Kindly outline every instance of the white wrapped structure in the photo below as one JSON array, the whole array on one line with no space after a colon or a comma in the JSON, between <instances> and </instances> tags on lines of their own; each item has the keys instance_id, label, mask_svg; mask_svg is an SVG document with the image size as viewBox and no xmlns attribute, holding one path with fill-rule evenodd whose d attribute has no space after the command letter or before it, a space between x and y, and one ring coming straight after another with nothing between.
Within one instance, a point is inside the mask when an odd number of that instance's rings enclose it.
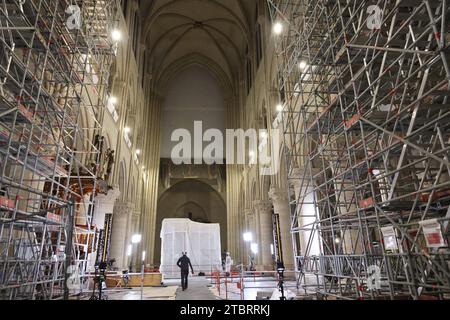
<instances>
[{"instance_id":1,"label":"white wrapped structure","mask_svg":"<svg viewBox=\"0 0 450 320\"><path fill-rule=\"evenodd\" d=\"M166 277L180 277L180 270L176 264L182 253L186 251L196 274L200 272L209 273L213 270L221 270L221 256L220 233L220 228L219 224L207 224L194 222L189 219L163 219L160 236L161 238L161 261L160 272Z\"/></svg>"}]
</instances>

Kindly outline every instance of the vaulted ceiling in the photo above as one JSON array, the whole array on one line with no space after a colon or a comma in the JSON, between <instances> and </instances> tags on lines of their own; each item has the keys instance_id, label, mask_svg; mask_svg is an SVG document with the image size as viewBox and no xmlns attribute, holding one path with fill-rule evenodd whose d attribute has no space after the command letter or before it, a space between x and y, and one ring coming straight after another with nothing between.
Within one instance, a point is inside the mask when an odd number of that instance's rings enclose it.
<instances>
[{"instance_id":1,"label":"vaulted ceiling","mask_svg":"<svg viewBox=\"0 0 450 320\"><path fill-rule=\"evenodd\" d=\"M230 83L234 82L238 75L245 57L246 48L251 28L256 0L157 0L153 1L141 1L141 15L143 23L143 36L146 46L146 56L150 59L149 66L153 79L158 79L172 66L178 64L181 69L184 64L179 62L185 60L202 60L204 64L214 65L222 71L227 76Z\"/></svg>"}]
</instances>

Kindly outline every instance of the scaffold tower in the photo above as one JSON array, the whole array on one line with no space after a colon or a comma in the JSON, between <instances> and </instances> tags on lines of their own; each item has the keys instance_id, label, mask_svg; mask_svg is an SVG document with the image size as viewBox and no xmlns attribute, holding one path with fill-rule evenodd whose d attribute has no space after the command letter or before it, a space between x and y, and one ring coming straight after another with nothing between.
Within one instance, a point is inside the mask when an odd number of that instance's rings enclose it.
<instances>
[{"instance_id":1,"label":"scaffold tower","mask_svg":"<svg viewBox=\"0 0 450 320\"><path fill-rule=\"evenodd\" d=\"M92 222L95 195L105 191L109 188L100 174L102 119L109 92L110 72L116 49L111 34L114 27L117 7L116 0L0 0L0 299L62 299L81 290L83 282L97 244L96 227Z\"/></svg>"},{"instance_id":2,"label":"scaffold tower","mask_svg":"<svg viewBox=\"0 0 450 320\"><path fill-rule=\"evenodd\" d=\"M326 299L450 299L450 260L448 223L450 219L450 69L450 20L449 3L445 0L388 0L370 1L348 0L267 0L273 22L279 73L279 86L285 151L288 174L291 211L291 229L299 284L305 291Z\"/></svg>"}]
</instances>

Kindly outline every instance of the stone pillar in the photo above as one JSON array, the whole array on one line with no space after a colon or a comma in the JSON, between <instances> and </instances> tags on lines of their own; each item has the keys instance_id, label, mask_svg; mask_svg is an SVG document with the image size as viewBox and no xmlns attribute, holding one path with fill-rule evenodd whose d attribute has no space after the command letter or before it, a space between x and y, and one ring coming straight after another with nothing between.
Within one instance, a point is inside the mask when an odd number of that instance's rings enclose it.
<instances>
[{"instance_id":1,"label":"stone pillar","mask_svg":"<svg viewBox=\"0 0 450 320\"><path fill-rule=\"evenodd\" d=\"M120 196L120 192L118 188L114 188L109 190L107 194L100 194L96 195L92 225L98 230L104 230L105 216L107 214L112 214L113 212L114 206L116 199ZM88 255L88 268L93 271L95 265L97 252L97 248L93 248L96 250Z\"/></svg>"},{"instance_id":2,"label":"stone pillar","mask_svg":"<svg viewBox=\"0 0 450 320\"><path fill-rule=\"evenodd\" d=\"M362 254L364 250L362 235L363 230L353 229L339 228L335 225L335 241L336 253L341 252L344 254ZM357 210L356 203L356 196L351 187L355 184L350 180L335 180L335 196L337 201L336 204L337 215L344 216L349 212L353 212Z\"/></svg>"},{"instance_id":3,"label":"stone pillar","mask_svg":"<svg viewBox=\"0 0 450 320\"><path fill-rule=\"evenodd\" d=\"M293 170L293 184L297 206L297 212L298 217L297 221L299 230L300 253L304 256L319 256L321 252L321 246L318 225L314 223L317 221L317 214L313 187L310 172L305 172L303 168L301 169L297 168Z\"/></svg>"},{"instance_id":4,"label":"stone pillar","mask_svg":"<svg viewBox=\"0 0 450 320\"><path fill-rule=\"evenodd\" d=\"M245 221L245 232L249 232L251 233L253 237L253 242L255 238L256 239L257 235L255 225L255 217L253 209L244 209ZM250 263L250 258L249 260L250 255L254 256L251 252L250 247L251 242L244 242L245 248L245 256L244 263L248 266ZM254 260L255 265L256 264L256 260Z\"/></svg>"},{"instance_id":5,"label":"stone pillar","mask_svg":"<svg viewBox=\"0 0 450 320\"><path fill-rule=\"evenodd\" d=\"M140 230L138 233L142 234L142 241L138 247L139 252L146 251L146 258L144 264L153 266L155 250L155 237L156 229L155 225L156 221L158 197L159 166L160 164L160 141L161 105L162 99L157 93L150 89L152 86L146 85L144 89L144 94L148 97L145 108L148 111L144 113L144 121L147 125L143 133L149 138L145 140L143 151L143 159L142 163L146 168L143 178L144 182L144 190L142 195L143 201L141 205Z\"/></svg>"},{"instance_id":6,"label":"stone pillar","mask_svg":"<svg viewBox=\"0 0 450 320\"><path fill-rule=\"evenodd\" d=\"M115 267L120 269L127 269L127 246L130 242L131 235L130 235L132 224L132 216L134 209L134 203L128 202L116 202L114 207L113 220L113 224L111 242L111 246L110 259L116 259Z\"/></svg>"},{"instance_id":7,"label":"stone pillar","mask_svg":"<svg viewBox=\"0 0 450 320\"><path fill-rule=\"evenodd\" d=\"M269 196L273 203L274 209L274 213L279 215L281 234L281 238L283 254L283 259L286 270L294 270L294 260L292 239L291 232L291 221L288 198L288 194L286 190L279 189L275 188L271 188L269 192Z\"/></svg>"},{"instance_id":8,"label":"stone pillar","mask_svg":"<svg viewBox=\"0 0 450 320\"><path fill-rule=\"evenodd\" d=\"M240 246L239 245L240 241L239 215L238 209L239 195L236 186L239 185L239 172L235 165L228 165L226 172L226 193L227 215L227 249L231 254L231 255L234 260L238 258L240 254Z\"/></svg>"},{"instance_id":9,"label":"stone pillar","mask_svg":"<svg viewBox=\"0 0 450 320\"><path fill-rule=\"evenodd\" d=\"M292 182L294 189L296 203L297 225L294 226L299 229L298 234L298 239L300 244L300 248L297 248L297 254L305 257L320 256L322 252L322 245L319 230L319 226L316 222L318 220L315 199L313 182L310 175L315 175L317 171L307 171L303 168L295 168L292 172ZM308 272L314 270L303 269L306 273L303 281L307 285L312 285L323 284L323 277L318 277ZM316 269L320 270L320 266L318 264Z\"/></svg>"},{"instance_id":10,"label":"stone pillar","mask_svg":"<svg viewBox=\"0 0 450 320\"><path fill-rule=\"evenodd\" d=\"M140 234L140 227L141 211L139 210L134 210L131 221L131 228L128 239L130 243L132 235L136 234ZM140 265L141 263L142 257L142 253L140 254L137 253L136 248L132 248L132 255L131 257L127 257L127 261L126 265L129 266L130 264L135 267ZM129 243L126 244L126 250L128 247Z\"/></svg>"},{"instance_id":11,"label":"stone pillar","mask_svg":"<svg viewBox=\"0 0 450 320\"><path fill-rule=\"evenodd\" d=\"M257 217L259 233L259 241L258 246L259 250L258 255L260 257L259 262L259 266L260 270L273 270L273 261L271 251L271 244L273 244L272 212L272 206L271 202L262 200L258 200L253 202L255 209Z\"/></svg>"},{"instance_id":12,"label":"stone pillar","mask_svg":"<svg viewBox=\"0 0 450 320\"><path fill-rule=\"evenodd\" d=\"M118 188L110 189L106 195L102 194L96 195L95 200L95 209L93 219L93 225L97 227L97 229L101 230L104 228L105 216L107 214L112 214L114 207L116 199L120 196L120 192Z\"/></svg>"}]
</instances>

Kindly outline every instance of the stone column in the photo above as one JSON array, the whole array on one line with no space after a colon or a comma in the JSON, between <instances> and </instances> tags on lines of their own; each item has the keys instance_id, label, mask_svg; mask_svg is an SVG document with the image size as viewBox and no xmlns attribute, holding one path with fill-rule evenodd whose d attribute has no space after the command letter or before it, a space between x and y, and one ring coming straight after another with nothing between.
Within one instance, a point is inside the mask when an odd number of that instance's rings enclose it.
<instances>
[{"instance_id":1,"label":"stone column","mask_svg":"<svg viewBox=\"0 0 450 320\"><path fill-rule=\"evenodd\" d=\"M107 214L112 214L114 207L116 199L120 196L120 192L117 187L108 191L107 195L101 194L96 195L95 200L95 209L93 219L93 225L97 227L97 229L101 230L104 228L105 216Z\"/></svg>"},{"instance_id":2,"label":"stone column","mask_svg":"<svg viewBox=\"0 0 450 320\"><path fill-rule=\"evenodd\" d=\"M140 234L142 234L142 241L138 247L139 252L147 251L145 265L153 265L154 258L155 233L157 232L155 227L157 211L158 195L159 168L160 162L160 139L161 107L162 98L157 93L150 89L152 87L146 84L144 92L148 98L146 102L146 108L147 112L144 113L144 121L147 125L144 134L148 137L143 148L143 160L142 164L147 168L144 174L144 191L142 195L143 199L141 208L140 227Z\"/></svg>"},{"instance_id":3,"label":"stone column","mask_svg":"<svg viewBox=\"0 0 450 320\"><path fill-rule=\"evenodd\" d=\"M239 196L238 191L236 187L239 183L239 174L238 170L235 165L228 165L226 171L226 193L227 215L227 249L231 254L231 255L234 260L238 258L240 254L240 250L239 242L241 235L240 235L238 206Z\"/></svg>"},{"instance_id":4,"label":"stone column","mask_svg":"<svg viewBox=\"0 0 450 320\"><path fill-rule=\"evenodd\" d=\"M317 220L317 214L313 186L309 171L305 172L303 168L293 169L293 184L297 206L297 213L298 217L297 221L299 230L300 252L302 256L318 256L321 252L321 246L318 227L315 223Z\"/></svg>"},{"instance_id":5,"label":"stone column","mask_svg":"<svg viewBox=\"0 0 450 320\"><path fill-rule=\"evenodd\" d=\"M309 171L309 169L299 168L294 168L292 174L292 183L294 188L296 203L297 224L295 227L299 228L298 235L300 246L297 250L298 254L305 257L318 256L322 253L322 245L319 230L319 226L316 222L318 213L316 207L313 182L311 178L311 174L315 175L318 171ZM323 284L323 277L318 278L314 275L307 272L303 281L304 281L306 285L312 285Z\"/></svg>"},{"instance_id":6,"label":"stone column","mask_svg":"<svg viewBox=\"0 0 450 320\"><path fill-rule=\"evenodd\" d=\"M283 254L283 259L286 270L294 270L294 260L292 238L290 230L291 230L291 221L288 198L287 196L288 194L286 190L276 188L272 188L269 192L269 196L273 203L274 208L274 212L279 215L280 223L281 234L281 238Z\"/></svg>"},{"instance_id":7,"label":"stone column","mask_svg":"<svg viewBox=\"0 0 450 320\"><path fill-rule=\"evenodd\" d=\"M253 209L247 209L244 209L245 221L245 232L249 232L253 235L253 240L257 237L255 225L255 217ZM250 263L249 258L250 255L254 255L251 253L250 246L251 242L244 242L245 248L245 257L244 262L247 266ZM256 260L254 262L256 265Z\"/></svg>"},{"instance_id":8,"label":"stone column","mask_svg":"<svg viewBox=\"0 0 450 320\"><path fill-rule=\"evenodd\" d=\"M113 224L111 242L111 246L110 259L116 259L115 266L120 269L127 269L127 246L130 242L130 236L132 221L132 216L134 209L134 203L128 202L116 202L114 207L113 220Z\"/></svg>"},{"instance_id":9,"label":"stone column","mask_svg":"<svg viewBox=\"0 0 450 320\"><path fill-rule=\"evenodd\" d=\"M100 194L96 195L95 200L95 204L92 225L98 230L104 230L105 216L107 214L112 214L113 212L114 206L116 199L120 196L120 192L118 188L114 188L109 190L107 194ZM95 251L89 254L88 259L88 263L89 269L93 271L95 265L97 252L97 248L94 248Z\"/></svg>"},{"instance_id":10,"label":"stone column","mask_svg":"<svg viewBox=\"0 0 450 320\"><path fill-rule=\"evenodd\" d=\"M128 239L130 243L132 235L136 234L140 234L140 227L141 211L139 210L134 210L131 220L131 228ZM133 266L137 266L141 264L142 254L137 254L135 250L135 248L131 248L135 251L132 252L132 256L126 258L127 262L126 261L126 266L129 266L131 263ZM128 248L129 243L127 243L125 248Z\"/></svg>"},{"instance_id":11,"label":"stone column","mask_svg":"<svg viewBox=\"0 0 450 320\"><path fill-rule=\"evenodd\" d=\"M353 229L339 228L335 225L334 229L335 233L335 247L336 253L351 254L362 254L364 250L362 234L363 230ZM352 190L353 182L350 180L335 180L335 196L337 201L336 204L337 215L344 216L349 212L353 212L357 210L356 203L356 196Z\"/></svg>"},{"instance_id":12,"label":"stone column","mask_svg":"<svg viewBox=\"0 0 450 320\"><path fill-rule=\"evenodd\" d=\"M259 239L258 247L259 249L258 256L260 257L259 261L260 265L259 266L260 270L273 270L273 261L271 251L271 244L273 244L272 212L272 206L271 202L262 200L258 200L253 202L258 219Z\"/></svg>"}]
</instances>

